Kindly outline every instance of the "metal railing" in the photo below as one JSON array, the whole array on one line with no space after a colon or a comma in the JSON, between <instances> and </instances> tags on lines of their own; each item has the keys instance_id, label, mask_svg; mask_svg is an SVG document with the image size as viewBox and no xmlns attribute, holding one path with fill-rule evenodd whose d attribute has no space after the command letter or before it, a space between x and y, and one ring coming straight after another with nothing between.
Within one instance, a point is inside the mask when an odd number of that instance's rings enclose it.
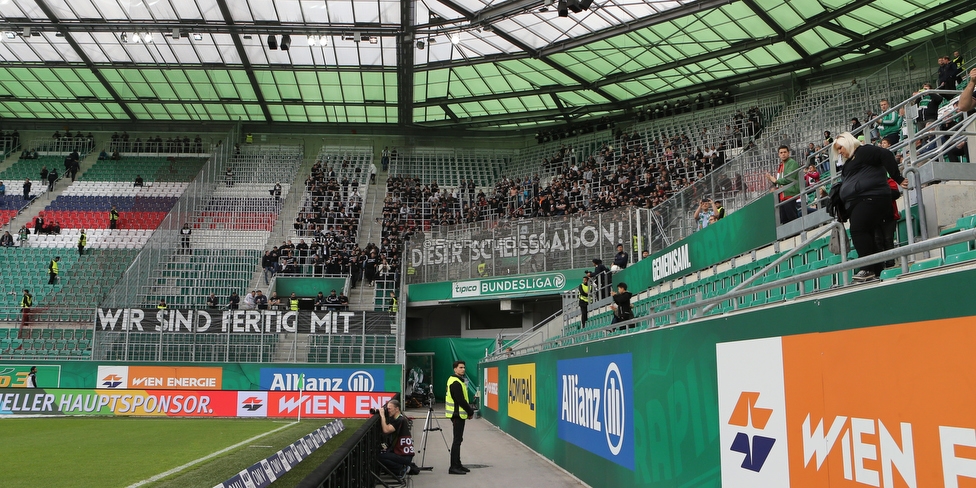
<instances>
[{"instance_id":1,"label":"metal railing","mask_svg":"<svg viewBox=\"0 0 976 488\"><path fill-rule=\"evenodd\" d=\"M948 109L934 122L918 131L915 127L914 117L905 124L907 136L888 149L903 157L901 167L904 176L910 181L905 201L918 208L920 237L923 241L929 237L922 191L923 180L918 168L932 161L940 160L959 143L976 136L976 115L969 115ZM809 155L808 161L826 157L830 176L810 185L802 175L805 165L801 165L797 172L798 196L786 199L780 198L785 188L773 190L777 197L777 209L783 206L795 205L799 199L799 214L802 222L811 212L811 202L817 207L814 211L821 211L820 202L824 202L829 189L841 179L841 174L833 166L837 161L829 161L830 148L826 147ZM943 95L947 99L958 96L961 92L954 90L930 90L912 96L870 119L852 133L865 135L865 141L870 140L870 132L886 115L906 109L906 117L914 114L914 108L921 98L931 94ZM914 229L914 217L911 211L905 211L907 229ZM907 243L915 243L915 232L907 232ZM819 225L818 220L803 224L804 229ZM928 150L920 152L918 146L924 149L930 146L921 143L932 144ZM948 124L947 130L940 128ZM781 214L777 211L777 220Z\"/></svg>"},{"instance_id":2,"label":"metal railing","mask_svg":"<svg viewBox=\"0 0 976 488\"><path fill-rule=\"evenodd\" d=\"M143 303L146 298L140 298L140 294L144 296L143 286L149 283L161 261L179 250L180 243L179 232L183 225L189 222L198 208L205 204L213 193L217 184L223 183L223 173L232 151L235 142L239 139L241 127L239 122L230 131L214 148L210 159L204 165L177 202L101 305L107 308L117 308Z\"/></svg>"},{"instance_id":3,"label":"metal railing","mask_svg":"<svg viewBox=\"0 0 976 488\"><path fill-rule=\"evenodd\" d=\"M632 262L637 260L640 250L634 243L646 242L650 225L647 213L638 211L631 207L623 207L614 210L563 216L514 220L486 221L450 227L439 227L425 233L416 235L406 243L403 266L408 267L408 283L447 281L593 267L592 259L600 259L609 265L616 252L617 243L622 243ZM485 272L478 272L483 263Z\"/></svg>"},{"instance_id":4,"label":"metal railing","mask_svg":"<svg viewBox=\"0 0 976 488\"><path fill-rule=\"evenodd\" d=\"M565 347L585 342L603 339L608 337L634 333L649 329L663 329L678 326L690 326L700 320L704 320L716 315L707 314L705 308L710 308L726 303L731 311L737 308L736 302L746 296L793 284L799 285L800 298L814 294L805 292L802 282L848 272L856 268L879 263L894 259L900 259L904 265L909 256L939 249L952 244L976 240L976 229L969 229L898 248L847 261L773 281L768 281L717 296L673 307L612 325L620 332L612 332L606 329L590 330L564 335L542 342L513 347L513 354L518 355L529 354L543 350ZM485 359L489 360L498 355L493 355Z\"/></svg>"},{"instance_id":5,"label":"metal railing","mask_svg":"<svg viewBox=\"0 0 976 488\"><path fill-rule=\"evenodd\" d=\"M374 473L378 464L378 458L382 436L381 427L378 416L373 415L324 462L296 486L300 488L371 488L375 486Z\"/></svg>"}]
</instances>

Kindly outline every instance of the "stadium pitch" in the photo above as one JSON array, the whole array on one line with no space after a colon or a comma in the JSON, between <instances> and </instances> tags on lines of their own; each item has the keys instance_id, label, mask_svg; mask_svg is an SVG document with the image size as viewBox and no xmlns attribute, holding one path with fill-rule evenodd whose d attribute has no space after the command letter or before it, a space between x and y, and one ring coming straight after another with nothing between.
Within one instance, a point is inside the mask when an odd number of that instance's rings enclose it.
<instances>
[{"instance_id":1,"label":"stadium pitch","mask_svg":"<svg viewBox=\"0 0 976 488\"><path fill-rule=\"evenodd\" d=\"M161 487L212 487L325 424L323 420L297 422L284 420L87 418L41 418L0 420L0 457L7 460L0 485L8 488L48 486L71 487L123 487L138 486ZM362 420L345 420L346 428L273 486L293 486L319 464L362 424Z\"/></svg>"}]
</instances>

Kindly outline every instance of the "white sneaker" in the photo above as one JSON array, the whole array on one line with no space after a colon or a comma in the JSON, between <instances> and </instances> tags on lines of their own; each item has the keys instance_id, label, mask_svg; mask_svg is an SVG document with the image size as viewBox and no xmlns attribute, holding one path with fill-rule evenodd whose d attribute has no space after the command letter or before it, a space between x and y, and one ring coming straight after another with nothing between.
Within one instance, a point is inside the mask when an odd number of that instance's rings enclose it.
<instances>
[{"instance_id":1,"label":"white sneaker","mask_svg":"<svg viewBox=\"0 0 976 488\"><path fill-rule=\"evenodd\" d=\"M878 279L876 275L870 271L866 270L861 270L853 276L852 281L856 283L861 283L871 281Z\"/></svg>"}]
</instances>

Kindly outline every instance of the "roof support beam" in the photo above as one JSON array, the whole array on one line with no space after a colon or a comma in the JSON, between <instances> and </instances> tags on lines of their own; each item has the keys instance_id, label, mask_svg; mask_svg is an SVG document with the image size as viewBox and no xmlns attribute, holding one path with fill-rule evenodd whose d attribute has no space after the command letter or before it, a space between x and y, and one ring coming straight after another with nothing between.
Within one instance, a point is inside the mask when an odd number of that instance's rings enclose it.
<instances>
[{"instance_id":1,"label":"roof support beam","mask_svg":"<svg viewBox=\"0 0 976 488\"><path fill-rule=\"evenodd\" d=\"M694 13L703 12L731 3L731 0L702 0L692 3L645 17L631 23L624 23L589 34L575 37L564 41L553 43L532 52L533 57L542 57L559 52L569 50L625 33L638 30L661 23L674 20Z\"/></svg>"},{"instance_id":2,"label":"roof support beam","mask_svg":"<svg viewBox=\"0 0 976 488\"><path fill-rule=\"evenodd\" d=\"M447 104L441 104L440 106L444 112L451 120L455 124L459 122L460 120L456 114L450 108Z\"/></svg>"},{"instance_id":3,"label":"roof support beam","mask_svg":"<svg viewBox=\"0 0 976 488\"><path fill-rule=\"evenodd\" d=\"M55 17L49 21L34 19L30 20L20 19L0 19L0 30L19 31L25 27L29 27L35 32L49 31L88 32L117 32L143 31L169 33L176 29L188 33L211 34L228 34L232 33L256 35L282 34L301 35L331 35L336 36L357 31L370 36L396 36L402 27L398 24L363 23L351 24L321 23L298 23L286 22L264 23L257 22L229 24L225 22L181 20L177 21L124 21L102 20L73 20L61 21Z\"/></svg>"},{"instance_id":4,"label":"roof support beam","mask_svg":"<svg viewBox=\"0 0 976 488\"><path fill-rule=\"evenodd\" d=\"M801 58L805 58L809 56L808 52L794 40L794 38L785 31L766 11L756 4L754 0L742 0L745 5L761 20L792 48Z\"/></svg>"},{"instance_id":5,"label":"roof support beam","mask_svg":"<svg viewBox=\"0 0 976 488\"><path fill-rule=\"evenodd\" d=\"M35 0L38 6L57 28L58 32L60 32L85 65L99 81L114 100L131 120L137 120L136 116L107 79L102 74L87 55L83 49L73 38L68 29L64 28L51 8L47 5L45 0Z\"/></svg>"},{"instance_id":6,"label":"roof support beam","mask_svg":"<svg viewBox=\"0 0 976 488\"><path fill-rule=\"evenodd\" d=\"M188 64L166 63L145 64L141 63L102 62L89 65L97 69L150 69L196 71L222 70L231 71L244 70L243 65L221 64ZM2 67L32 69L38 68L59 69L75 69L80 68L80 64L63 61L24 62L19 61L3 61ZM285 70L293 72L322 72L324 66L304 65L252 65L251 69L258 71L278 71ZM328 66L328 72L346 72L357 73L368 72L395 73L396 69L392 66Z\"/></svg>"},{"instance_id":7,"label":"roof support beam","mask_svg":"<svg viewBox=\"0 0 976 488\"><path fill-rule=\"evenodd\" d=\"M773 77L808 69L818 69L827 61L859 50L866 44L873 44L895 38L905 32L913 32L919 28L932 25L970 9L969 0L954 0L879 30L865 37L822 52L807 58L717 80L713 83L729 86ZM669 99L683 98L706 90L700 85L693 85L657 93L647 96L614 103L598 104L586 108L595 112L622 108L632 108ZM470 128L490 126L501 122L512 123L546 121L562 115L558 110L549 109L518 114L495 115L476 117L460 124L461 127ZM439 123L425 124L425 126L437 126ZM459 103L468 99L460 99Z\"/></svg>"},{"instance_id":8,"label":"roof support beam","mask_svg":"<svg viewBox=\"0 0 976 488\"><path fill-rule=\"evenodd\" d=\"M247 75L249 81L255 94L256 100L260 106L267 122L272 124L273 118L260 86L255 76L251 65L237 29L238 29L228 6L225 0L215 0L226 23L230 30L230 34Z\"/></svg>"},{"instance_id":9,"label":"roof support beam","mask_svg":"<svg viewBox=\"0 0 976 488\"><path fill-rule=\"evenodd\" d=\"M415 53L413 44L415 38L414 33L415 15L414 4L413 0L400 0L401 27L402 33L397 39L397 55L398 123L402 126L413 124L414 74Z\"/></svg>"},{"instance_id":10,"label":"roof support beam","mask_svg":"<svg viewBox=\"0 0 976 488\"><path fill-rule=\"evenodd\" d=\"M711 51L695 56L677 61L627 73L623 73L606 77L595 83L599 86L603 86L646 76L687 65L710 60L770 45L790 39L813 28L827 25L834 20L872 2L874 0L860 0L824 15L819 16L816 21L805 23L792 30L776 36L758 39L753 39L736 42L723 49Z\"/></svg>"},{"instance_id":11,"label":"roof support beam","mask_svg":"<svg viewBox=\"0 0 976 488\"><path fill-rule=\"evenodd\" d=\"M536 5L539 1L519 0L507 2L482 10L477 16L452 0L437 0L443 4L463 15L472 22L478 19L486 17L485 12L494 9L498 12L516 7L520 8L525 5ZM605 99L616 102L617 98L612 95L588 82L584 79L564 66L546 58L540 60L580 85L580 88L594 91ZM508 33L500 30L494 30L496 35L527 53L533 52L532 47ZM464 64L473 64L469 62Z\"/></svg>"}]
</instances>

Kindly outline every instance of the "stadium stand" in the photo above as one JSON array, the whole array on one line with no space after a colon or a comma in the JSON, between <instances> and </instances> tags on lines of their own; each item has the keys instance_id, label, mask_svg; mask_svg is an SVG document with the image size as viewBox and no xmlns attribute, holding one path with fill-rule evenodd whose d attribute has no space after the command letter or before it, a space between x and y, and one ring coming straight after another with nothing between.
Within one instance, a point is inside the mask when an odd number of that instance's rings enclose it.
<instances>
[{"instance_id":1,"label":"stadium stand","mask_svg":"<svg viewBox=\"0 0 976 488\"><path fill-rule=\"evenodd\" d=\"M192 231L189 250L174 248L162 258L151 275L150 282L142 286L140 302L153 307L161 298L174 307L206 307L206 297L213 292L224 301L233 292L241 293L246 290L279 215L281 202L269 193L278 182L282 187L282 199L286 198L303 159L303 151L301 147L252 145L237 148L225 167L219 169L219 180L209 196L205 197L187 218Z\"/></svg>"}]
</instances>

